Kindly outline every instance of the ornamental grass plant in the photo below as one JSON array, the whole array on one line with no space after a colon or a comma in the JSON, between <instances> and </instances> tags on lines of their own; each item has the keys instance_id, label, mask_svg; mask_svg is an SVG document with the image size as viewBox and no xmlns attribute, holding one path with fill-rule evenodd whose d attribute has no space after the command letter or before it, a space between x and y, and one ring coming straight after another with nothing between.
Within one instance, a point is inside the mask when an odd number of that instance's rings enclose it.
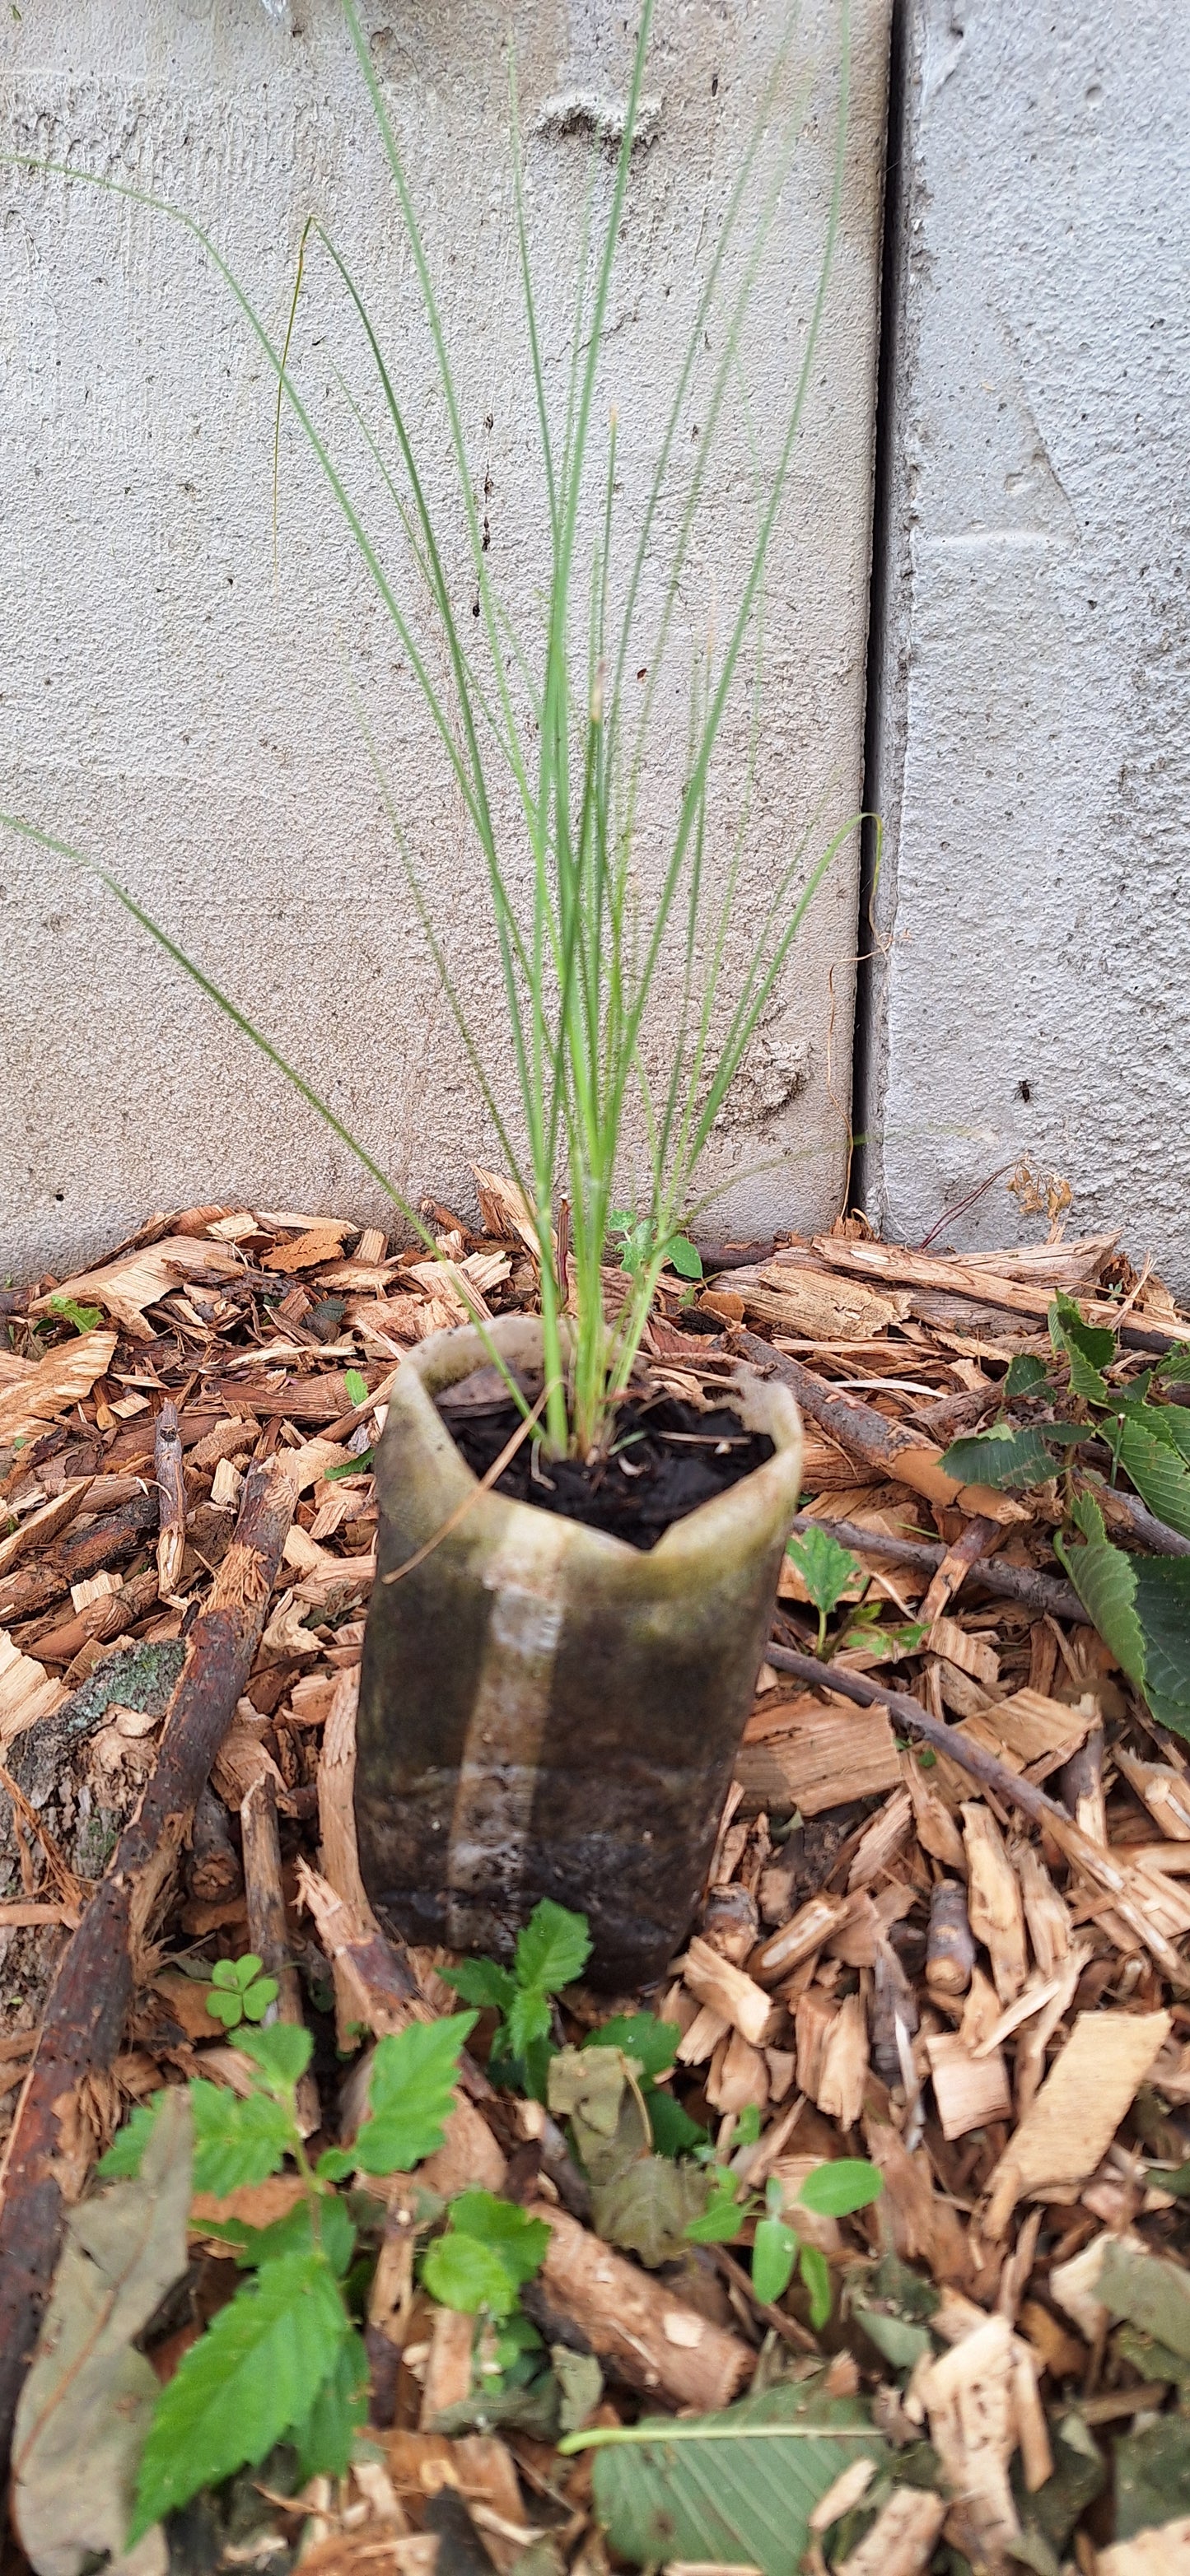
<instances>
[{"instance_id":1,"label":"ornamental grass plant","mask_svg":"<svg viewBox=\"0 0 1190 2576\"><path fill-rule=\"evenodd\" d=\"M574 252L568 360L546 363L512 58L509 119L516 254L537 450L522 460L535 497L545 573L532 632L514 617L491 565L468 418L398 129L354 0L341 3L377 127L432 354L437 414L413 425L405 349L320 215L306 222L286 328L278 333L209 234L185 211L115 180L40 162L185 226L227 285L276 385L276 471L286 413L327 485L416 685L428 754L443 762L466 825L467 863L459 905L484 904L503 995L511 1082L486 1058L405 826L401 801L362 703L359 718L411 900L435 963L477 1095L526 1209L539 1264L545 1388L531 1432L552 1455L598 1451L632 1375L659 1277L708 1199L701 1176L716 1123L787 966L813 896L854 827L795 840L760 899L755 936L740 946L743 897L755 880L752 792L767 690L764 650L765 575L789 505L791 466L812 380L840 215L848 93L848 0L838 10L839 106L820 260L782 416L757 422L748 394L746 333L797 140L796 19L789 17L707 256L685 340L656 354L664 386L660 433L633 502L622 471L639 429L602 398L613 285L637 152L654 4L644 0L618 143L593 143L585 222ZM347 1145L418 1237L435 1248L422 1216L363 1142L260 1027L112 874L29 819L4 816L11 828L96 873L135 919L280 1070ZM737 592L706 611L692 650L689 614L703 529L720 506L729 432L750 454L754 534ZM668 721L661 684L683 660L688 731L673 811L656 806L650 761ZM366 356L369 380L359 392L331 362L338 399L325 386L337 315ZM450 509L431 502L439 438L451 460ZM626 1290L614 1314L604 1291L608 1258L620 1258ZM522 1416L536 1409L504 1370ZM698 437L685 427L697 387Z\"/></svg>"}]
</instances>

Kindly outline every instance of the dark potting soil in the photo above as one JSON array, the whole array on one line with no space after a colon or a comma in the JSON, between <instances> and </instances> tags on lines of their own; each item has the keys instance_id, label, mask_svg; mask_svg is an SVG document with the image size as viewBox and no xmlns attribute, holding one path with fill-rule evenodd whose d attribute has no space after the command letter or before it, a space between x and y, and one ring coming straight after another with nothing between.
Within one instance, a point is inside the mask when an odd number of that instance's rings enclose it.
<instances>
[{"instance_id":1,"label":"dark potting soil","mask_svg":"<svg viewBox=\"0 0 1190 2576\"><path fill-rule=\"evenodd\" d=\"M668 1527L749 1474L775 1453L769 1436L748 1431L735 1410L725 1405L706 1412L683 1400L663 1395L628 1399L618 1408L610 1451L591 1462L545 1459L533 1439L526 1439L496 1482L496 1492L598 1528L644 1551L653 1548ZM472 1472L482 1479L514 1433L521 1417L511 1399L501 1393L480 1401L476 1378L439 1398L438 1410Z\"/></svg>"}]
</instances>

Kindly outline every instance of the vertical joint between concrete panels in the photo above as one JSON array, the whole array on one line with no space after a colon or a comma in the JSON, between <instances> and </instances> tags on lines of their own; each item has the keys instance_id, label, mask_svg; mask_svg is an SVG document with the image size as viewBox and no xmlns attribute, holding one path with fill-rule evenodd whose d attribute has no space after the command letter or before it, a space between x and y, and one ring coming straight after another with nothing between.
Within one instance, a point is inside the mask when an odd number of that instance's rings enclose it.
<instances>
[{"instance_id":1,"label":"vertical joint between concrete panels","mask_svg":"<svg viewBox=\"0 0 1190 2576\"><path fill-rule=\"evenodd\" d=\"M892 0L873 482L873 510L865 715L863 822L860 860L852 1095L854 1138L849 1205L876 1218L884 1195L882 1133L885 1110L887 956L895 909L896 821L904 759L907 658L904 630L908 607L908 520L904 489L904 419L910 200L912 183L912 98L919 50L913 0Z\"/></svg>"}]
</instances>

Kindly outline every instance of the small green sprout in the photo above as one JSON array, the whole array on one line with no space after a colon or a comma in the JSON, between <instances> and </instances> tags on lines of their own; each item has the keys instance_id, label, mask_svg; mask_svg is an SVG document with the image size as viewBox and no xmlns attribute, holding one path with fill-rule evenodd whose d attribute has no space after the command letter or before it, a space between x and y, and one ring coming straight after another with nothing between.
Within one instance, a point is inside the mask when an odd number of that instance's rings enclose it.
<instances>
[{"instance_id":1,"label":"small green sprout","mask_svg":"<svg viewBox=\"0 0 1190 2576\"><path fill-rule=\"evenodd\" d=\"M244 2023L261 2024L271 2005L277 2000L279 1989L276 1979L262 1974L263 1961L250 1952L237 1961L223 1960L216 1963L212 1971L212 1990L206 2000L206 2010L229 2031Z\"/></svg>"},{"instance_id":2,"label":"small green sprout","mask_svg":"<svg viewBox=\"0 0 1190 2576\"><path fill-rule=\"evenodd\" d=\"M861 1576L862 1570L857 1558L817 1522L812 1522L804 1533L789 1540L786 1552L805 1585L811 1601L819 1616L817 1651L821 1655L825 1641L827 1619L850 1584Z\"/></svg>"}]
</instances>

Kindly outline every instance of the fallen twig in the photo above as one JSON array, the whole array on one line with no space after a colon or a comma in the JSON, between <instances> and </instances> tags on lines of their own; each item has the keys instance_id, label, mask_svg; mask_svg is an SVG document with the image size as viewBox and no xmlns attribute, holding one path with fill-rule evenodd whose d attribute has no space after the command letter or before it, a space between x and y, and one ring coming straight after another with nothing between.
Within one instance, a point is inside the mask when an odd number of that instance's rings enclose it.
<instances>
[{"instance_id":1,"label":"fallen twig","mask_svg":"<svg viewBox=\"0 0 1190 2576\"><path fill-rule=\"evenodd\" d=\"M133 1554L157 1525L158 1501L155 1489L141 1493L110 1515L105 1515L63 1541L50 1554L33 1565L18 1567L0 1581L0 1620L6 1624L25 1619L57 1602L77 1583Z\"/></svg>"},{"instance_id":2,"label":"fallen twig","mask_svg":"<svg viewBox=\"0 0 1190 2576\"><path fill-rule=\"evenodd\" d=\"M843 1448L883 1478L901 1481L933 1502L953 1504L997 1522L1025 1517L1022 1506L1011 1497L979 1484L965 1484L942 1469L942 1450L916 1432L889 1420L873 1406L852 1395L832 1392L814 1372L745 1330L735 1337L735 1345L753 1365L776 1376L791 1389L803 1411Z\"/></svg>"},{"instance_id":3,"label":"fallen twig","mask_svg":"<svg viewBox=\"0 0 1190 2576\"><path fill-rule=\"evenodd\" d=\"M928 1715L916 1700L855 1672L770 1644L766 1651L772 1666L812 1685L844 1696L862 1706L883 1705L901 1726L966 1771L999 1798L1018 1807L1035 1822L1046 1827L1067 1858L1109 1898L1120 1915L1147 1948L1180 1993L1186 1990L1190 1977L1175 1948L1148 1919L1144 1907L1130 1891L1130 1877L1109 1852L1083 1834L1060 1805L956 1728Z\"/></svg>"},{"instance_id":4,"label":"fallen twig","mask_svg":"<svg viewBox=\"0 0 1190 2576\"><path fill-rule=\"evenodd\" d=\"M968 1579L1001 1598L1016 1600L1063 1620L1087 1623L1087 1614L1073 1587L1036 1569L1003 1562L999 1557L980 1557L971 1567ZM948 1550L940 1544L891 1536L850 1521L823 1518L813 1513L796 1514L793 1527L800 1532L817 1525L857 1554L878 1556L932 1574L943 1562Z\"/></svg>"},{"instance_id":5,"label":"fallen twig","mask_svg":"<svg viewBox=\"0 0 1190 2576\"><path fill-rule=\"evenodd\" d=\"M189 1638L189 1654L166 1717L156 1769L59 1969L5 2156L0 2224L0 2450L7 2454L17 2396L31 2356L61 2237L70 2154L78 2135L80 2087L110 2066L119 2046L133 1988L135 1956L150 1928L189 1826L191 1814L249 1675L293 1510L294 1491L281 1456L249 1471L234 1539Z\"/></svg>"}]
</instances>

